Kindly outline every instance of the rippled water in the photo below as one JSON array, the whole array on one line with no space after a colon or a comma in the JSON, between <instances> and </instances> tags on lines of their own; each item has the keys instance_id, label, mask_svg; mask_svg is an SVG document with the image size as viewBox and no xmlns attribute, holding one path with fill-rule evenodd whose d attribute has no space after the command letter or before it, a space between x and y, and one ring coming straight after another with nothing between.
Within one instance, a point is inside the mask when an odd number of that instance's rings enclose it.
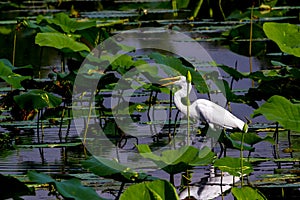
<instances>
[{"instance_id":1,"label":"rippled water","mask_svg":"<svg viewBox=\"0 0 300 200\"><path fill-rule=\"evenodd\" d=\"M76 175L87 172L80 166L80 161L85 159L84 148L81 145L73 147L33 148L19 148L12 150L8 150L0 153L0 174L11 174L21 178L26 174L28 170L34 170L60 176L67 174ZM237 62L238 71L249 72L249 57L243 56L232 52L225 46L220 45L218 42L201 42L201 44L216 63L234 66ZM110 147L102 151L101 155L110 159L117 158L122 164L132 166L137 162L136 157L137 153L136 149L131 149L134 145L135 140L130 140L123 149L118 149ZM275 169L284 168L294 168L296 163L288 162L279 164L271 161L254 163L254 171L249 177L250 183L259 180L261 175L268 174L274 174ZM75 142L80 141L77 136L81 134L76 131L74 123L72 123L69 135L65 138L66 127L64 128L62 142L58 135L58 127L44 128L44 143ZM272 144L265 142L255 145L255 152L251 153L251 157L258 158L272 158L274 153ZM138 160L138 168L149 173L154 176L167 179L169 178L168 174L160 170L156 169L154 165L149 162ZM154 144L151 131L149 131L149 127L143 126L141 122L140 124L134 126L139 126L138 131L134 135L138 137L140 143ZM100 178L96 180L84 180L83 182L94 187L100 192L108 186L118 188L119 184ZM253 109L247 105L237 104L232 104L232 112L243 120L245 116L249 117L252 113ZM33 134L21 133L15 140L15 144L33 144L38 142L38 138L36 132ZM198 167L194 170L192 183L198 182L202 179L209 177L209 166ZM234 82L233 89L248 89L252 84L250 80L245 79L238 82ZM267 67L264 59L253 58L253 71L263 69ZM49 60L45 60L42 66L55 65L59 66L59 56L52 52ZM48 190L40 189L35 197L29 196L23 198L28 199L56 199L47 196ZM280 141L280 147L279 151L282 157L290 157L290 154L283 154L281 150L288 147L288 142L286 137L282 137ZM299 191L296 186L295 191L289 188L286 193L289 199L296 199L300 198ZM239 157L239 151L230 149L226 152L228 156ZM264 118L258 117L253 120L254 124L258 122L260 123L267 122ZM175 185L180 185L180 176L176 174L175 179ZM274 193L276 198L280 197L281 192L275 192L272 190L270 194ZM232 199L232 195L227 195L224 199ZM215 149L217 152L221 150L217 145ZM263 137L267 133L258 133ZM157 127L158 131L161 129L161 125ZM49 68L46 66L45 75ZM145 115L142 120L146 121ZM275 196L268 196L272 199ZM167 137L162 139L167 141ZM182 134L178 131L178 135ZM297 136L293 137L297 140ZM277 191L282 189L279 187Z\"/></svg>"},{"instance_id":2,"label":"rippled water","mask_svg":"<svg viewBox=\"0 0 300 200\"><path fill-rule=\"evenodd\" d=\"M23 175L29 170L36 170L42 172L54 174L73 174L85 172L80 165L80 160L85 158L82 147L57 147L55 148L24 148L8 151L6 155L3 155L0 163L0 173L6 174ZM238 55L219 45L208 43L200 43L202 45L216 62L222 64L232 66L237 61L241 71L248 71L247 65L248 67L249 58L247 57ZM116 149L106 149L106 153L102 151L102 156L105 156L109 158L118 158L122 164L131 165L136 154L136 150L131 150L134 141L129 142L125 147L116 151ZM261 157L263 158L272 156L272 146L267 143L261 143L256 147L256 151L251 155L255 157ZM51 143L60 142L58 135L58 127L44 128L44 142L47 143L47 142ZM145 126L143 131L143 124L138 126L139 133L135 133L139 138L139 143L153 143L149 129L149 127ZM253 112L251 107L244 105L232 105L232 112L241 118L248 116ZM277 168L276 164L271 162L265 162L267 163L258 164L255 168L255 173L260 174L266 173L267 174L273 173L274 168ZM168 175L160 170L156 170L153 165L149 165L140 163L138 167L156 176L168 179ZM24 143L36 143L38 140L36 133L32 135L27 135L25 134L18 136L17 143L21 144ZM208 167L200 167L194 171L193 181L195 182L208 175ZM77 136L79 135L76 130L73 123L67 139L63 138L63 142L67 142L74 141ZM251 83L249 80L244 80L234 84L234 88L241 89L247 89ZM254 71L263 68L262 63L257 59L254 58ZM234 156L239 156L239 152L235 150L229 150L227 155ZM39 191L37 199L40 199L46 193L43 191ZM178 186L180 178L175 176L176 183ZM256 175L249 177L255 179L256 179ZM157 127L159 132L161 125Z\"/></svg>"}]
</instances>

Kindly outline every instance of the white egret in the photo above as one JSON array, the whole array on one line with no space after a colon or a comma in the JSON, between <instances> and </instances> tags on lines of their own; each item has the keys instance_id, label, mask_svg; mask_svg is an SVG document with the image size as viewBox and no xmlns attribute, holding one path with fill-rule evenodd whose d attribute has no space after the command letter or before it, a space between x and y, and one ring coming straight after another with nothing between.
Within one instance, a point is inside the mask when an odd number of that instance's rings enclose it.
<instances>
[{"instance_id":1,"label":"white egret","mask_svg":"<svg viewBox=\"0 0 300 200\"><path fill-rule=\"evenodd\" d=\"M248 125L240 119L235 116L227 110L219 105L209 100L205 99L198 99L192 103L189 107L189 117L192 119L203 121L207 123L214 131L217 127L221 128L234 129L236 128L242 131L247 132L248 128ZM181 89L175 92L174 97L174 102L177 108L183 113L187 115L188 111L187 105L182 103L182 99L187 97L188 94L190 94L192 86L191 83L188 83L185 76L176 76L178 77L166 78L162 79L163 81L167 80L171 80L174 82L170 82L162 85L165 86L173 84L179 86Z\"/></svg>"}]
</instances>

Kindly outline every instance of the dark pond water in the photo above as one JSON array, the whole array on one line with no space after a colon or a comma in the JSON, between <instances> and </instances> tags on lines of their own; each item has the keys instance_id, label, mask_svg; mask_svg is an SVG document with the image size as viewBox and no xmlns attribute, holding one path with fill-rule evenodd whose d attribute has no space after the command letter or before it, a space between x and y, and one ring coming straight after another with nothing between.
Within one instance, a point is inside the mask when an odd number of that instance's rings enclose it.
<instances>
[{"instance_id":1,"label":"dark pond water","mask_svg":"<svg viewBox=\"0 0 300 200\"><path fill-rule=\"evenodd\" d=\"M86 158L82 145L78 144L82 141L77 137L81 134L76 129L73 120L68 134L66 134L68 126L64 125L62 138L58 136L59 127L52 125L43 129L43 138L37 136L34 121L32 125L22 124L21 132L13 139L15 144L20 146L18 148L1 152L0 157L0 174L11 174L22 179L28 170L35 170L51 174L60 177L67 175L72 175L83 178L84 183L93 187L100 193L105 189L110 188L118 189L121 184L108 180L91 178L89 173L81 167L80 162ZM41 54L40 48L35 48L30 32L17 36L16 60L15 65L18 66L27 64L31 64L35 66L41 66L41 77L46 77L51 67L59 67L61 62L59 53L46 47ZM249 72L249 66L250 58L230 51L228 45L221 42L211 42L205 41L200 43L216 63L234 66L237 62L237 70L244 72ZM262 161L254 163L254 171L248 178L253 184L257 184L256 180L261 180L263 175L274 175L282 173L289 173L288 169L298 169L300 162L284 162ZM117 158L122 164L130 166L136 161L136 149L132 149L135 140L130 140L122 149L110 148L103 150L102 155L110 159ZM285 182L277 188L272 184L272 190L268 191L269 184L260 184L260 188L269 199L280 199L283 190L287 199L299 199L300 196L299 185L291 186ZM152 134L146 126L142 129L147 117L145 115L141 117L141 122L132 125L134 132L134 127L138 126L140 132L136 134L138 135L139 143L144 143L152 145L158 145L153 142ZM252 158L273 158L274 154L273 146L265 141L255 145L255 151L251 155ZM167 179L169 178L165 172L158 170L150 163L144 160L138 163L137 170L143 170L155 176ZM13 36L7 35L0 40L1 46L7 46L0 51L1 57L3 57L11 59L13 46L8 44L13 44ZM271 56L264 54L263 55L251 58L253 63L253 71L264 69L268 67ZM253 109L247 105L237 104L232 104L232 112L240 118L248 117L252 114ZM210 171L209 167L199 167L194 170L192 184L210 176ZM281 134L279 146L280 158L287 158L292 156L288 153L281 152L289 145L286 134ZM247 90L253 83L249 80L245 79L238 82L234 82L233 89L240 90ZM24 197L24 199L56 199L53 197L48 197L48 192L45 188L41 188L35 197L31 196ZM40 147L35 145L42 141L45 143L70 143L75 146L56 146ZM82 14L89 17L106 17L107 13L87 12ZM124 13L116 12L112 14L116 17L134 17L136 13L130 12ZM259 123L268 123L264 118L259 117L252 120L252 127L254 127ZM240 155L238 150L228 149L227 156L237 157ZM199 36L202 37L204 32L193 32L187 31L188 34L196 38ZM298 145L299 136L295 135L291 138L294 146ZM0 132L6 132L7 124L0 124ZM180 185L180 177L175 175L176 185ZM259 132L260 137L273 132ZM234 199L229 193L224 199ZM181 24L183 21L173 21L173 24ZM136 25L133 23L127 23L128 27ZM220 148L216 146L214 151L219 152ZM161 25L169 22L161 20ZM170 16L171 11L164 10ZM167 142L167 137L161 140ZM203 23L199 22L198 29ZM155 11L153 17L159 12ZM196 143L201 146L201 141ZM104 196L111 197L110 195L104 194ZM221 75L226 75L222 71ZM159 131L162 126L158 126ZM294 157L298 156L295 152ZM46 126L48 122L44 122ZM35 131L27 131L31 129ZM274 182L278 182L277 178Z\"/></svg>"},{"instance_id":2,"label":"dark pond water","mask_svg":"<svg viewBox=\"0 0 300 200\"><path fill-rule=\"evenodd\" d=\"M28 146L2 152L0 166L0 173L5 174L12 174L20 178L30 170L35 170L56 175L59 177L65 174L72 174L80 177L80 174L87 173L80 165L80 161L86 158L82 146L78 145L73 147L56 147L40 148ZM244 71L248 71L249 62L249 58L232 52L227 48L216 43L211 43L203 42L202 45L216 62L221 64L232 65L237 61L241 67L239 70ZM68 142L75 143L79 141L77 131L73 121L69 132L66 136L66 126L63 127L63 137L61 141L58 135L58 126L53 126L50 128L44 127L44 143L51 143ZM261 175L268 174L274 174L276 169L285 168L294 168L296 163L288 162L280 164L270 161L255 163L254 173L248 178L252 182L259 180ZM101 154L109 158L118 158L122 164L131 166L135 162L136 150L131 150L135 140L129 142L123 149L106 149L106 153ZM273 148L270 143L262 142L255 146L256 150L251 155L251 157L258 158L269 158L274 156ZM98 179L97 181L88 178L83 182L96 188L100 192L108 186L118 189L119 183L114 182L110 183L110 180ZM24 130L15 140L18 145L26 144L34 144L38 143L36 131L34 133ZM245 116L249 117L253 111L251 107L244 105L232 104L232 112L236 115L241 118ZM153 175L167 179L169 178L165 172L155 169L153 164L139 163L139 169L148 172ZM198 167L194 172L192 182L198 182L202 179L209 177L209 167ZM139 135L139 143L154 144L148 128ZM47 190L42 189L37 191L37 197L28 196L24 199L52 199L47 196ZM233 84L235 89L246 89L251 87L251 82L247 80L243 80ZM283 154L281 150L288 147L287 137L282 137L280 141L280 151L282 157L290 157L290 154ZM265 61L253 58L254 70L258 70L264 68ZM239 151L229 149L227 155L235 157L239 156ZM262 118L253 119L253 126L258 122L267 122ZM175 175L176 185L180 185L180 177ZM293 193L293 198L297 199L299 191L296 188L296 193ZM224 199L232 199L232 195L228 195ZM221 150L217 145L215 148L217 152ZM261 137L267 133L260 133ZM138 129L141 130L140 124ZM111 197L109 194L105 196ZM141 118L146 120L146 117Z\"/></svg>"}]
</instances>

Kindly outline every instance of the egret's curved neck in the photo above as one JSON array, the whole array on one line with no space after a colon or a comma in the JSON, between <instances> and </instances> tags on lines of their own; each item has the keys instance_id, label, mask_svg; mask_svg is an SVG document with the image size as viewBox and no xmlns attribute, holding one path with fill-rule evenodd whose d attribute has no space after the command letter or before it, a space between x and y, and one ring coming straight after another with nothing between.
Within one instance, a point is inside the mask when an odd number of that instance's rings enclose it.
<instances>
[{"instance_id":1,"label":"egret's curved neck","mask_svg":"<svg viewBox=\"0 0 300 200\"><path fill-rule=\"evenodd\" d=\"M177 107L182 113L187 114L187 105L182 103L182 99L187 97L190 94L192 87L191 83L187 84L185 84L181 86L181 89L176 92L175 91L174 98L174 102Z\"/></svg>"}]
</instances>

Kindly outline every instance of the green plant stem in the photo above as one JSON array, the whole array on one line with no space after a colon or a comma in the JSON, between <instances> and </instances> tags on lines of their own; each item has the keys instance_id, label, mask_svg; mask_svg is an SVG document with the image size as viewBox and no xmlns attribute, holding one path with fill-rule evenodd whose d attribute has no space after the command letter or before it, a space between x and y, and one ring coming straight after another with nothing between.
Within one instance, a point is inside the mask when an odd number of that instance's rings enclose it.
<instances>
[{"instance_id":1,"label":"green plant stem","mask_svg":"<svg viewBox=\"0 0 300 200\"><path fill-rule=\"evenodd\" d=\"M125 184L125 182L122 182L117 196L116 199L118 200L120 197L124 188Z\"/></svg>"},{"instance_id":2,"label":"green plant stem","mask_svg":"<svg viewBox=\"0 0 300 200\"><path fill-rule=\"evenodd\" d=\"M222 200L224 200L223 187L222 188L223 184L223 177L224 175L222 170L221 172L221 177L220 184L221 194ZM233 182L234 184L234 181Z\"/></svg>"},{"instance_id":3,"label":"green plant stem","mask_svg":"<svg viewBox=\"0 0 300 200\"><path fill-rule=\"evenodd\" d=\"M62 140L62 126L65 113L65 107L66 105L64 101L62 113L60 121L59 132L59 138L61 142Z\"/></svg>"},{"instance_id":4,"label":"green plant stem","mask_svg":"<svg viewBox=\"0 0 300 200\"><path fill-rule=\"evenodd\" d=\"M193 19L198 15L199 11L200 10L203 3L203 0L200 0L198 3L198 4L193 13L192 19L193 17Z\"/></svg>"},{"instance_id":5,"label":"green plant stem","mask_svg":"<svg viewBox=\"0 0 300 200\"><path fill-rule=\"evenodd\" d=\"M65 138L67 139L68 136L70 131L71 125L71 117L70 119L71 115L70 111L71 113L71 111L69 107L71 105L67 104L68 119L68 124Z\"/></svg>"},{"instance_id":6,"label":"green plant stem","mask_svg":"<svg viewBox=\"0 0 300 200\"><path fill-rule=\"evenodd\" d=\"M223 17L223 20L226 20L226 17L223 10L222 5L222 0L219 0L219 8L221 13Z\"/></svg>"},{"instance_id":7,"label":"green plant stem","mask_svg":"<svg viewBox=\"0 0 300 200\"><path fill-rule=\"evenodd\" d=\"M43 51L44 47L40 47L40 55L39 60L38 75L39 80L41 77L41 69L42 61Z\"/></svg>"},{"instance_id":8,"label":"green plant stem","mask_svg":"<svg viewBox=\"0 0 300 200\"><path fill-rule=\"evenodd\" d=\"M42 141L41 139L42 143L44 143L44 135L45 137L44 127L43 120L41 120L41 127L42 137ZM42 112L42 111L41 110L41 112Z\"/></svg>"},{"instance_id":9,"label":"green plant stem","mask_svg":"<svg viewBox=\"0 0 300 200\"><path fill-rule=\"evenodd\" d=\"M169 107L169 118L168 120L169 126L168 130L169 128L168 132L169 142L171 142L171 128L172 114L172 103L173 105L172 98L172 90L170 90L169 96L170 100Z\"/></svg>"},{"instance_id":10,"label":"green plant stem","mask_svg":"<svg viewBox=\"0 0 300 200\"><path fill-rule=\"evenodd\" d=\"M187 145L190 145L190 106L189 93L191 78L190 74L188 71L187 78L187 94L186 99L187 97ZM189 172L190 171L186 170L187 181L188 197L190 200L190 189L189 180L190 182L189 177Z\"/></svg>"},{"instance_id":11,"label":"green plant stem","mask_svg":"<svg viewBox=\"0 0 300 200\"><path fill-rule=\"evenodd\" d=\"M15 61L16 47L16 43L17 33L15 30L14 35L13 50L12 61L12 65L15 66Z\"/></svg>"},{"instance_id":12,"label":"green plant stem","mask_svg":"<svg viewBox=\"0 0 300 200\"><path fill-rule=\"evenodd\" d=\"M172 0L172 4L173 12L174 10L173 16L176 17L178 16L177 9L177 4L176 0Z\"/></svg>"},{"instance_id":13,"label":"green plant stem","mask_svg":"<svg viewBox=\"0 0 300 200\"><path fill-rule=\"evenodd\" d=\"M252 47L253 31L253 13L254 5L252 5L251 9L250 24L249 44L249 62L250 72L251 74L253 70L252 55ZM254 82L252 79L252 87L254 87Z\"/></svg>"},{"instance_id":14,"label":"green plant stem","mask_svg":"<svg viewBox=\"0 0 300 200\"><path fill-rule=\"evenodd\" d=\"M240 162L241 168L241 185L243 188L243 180L244 182L243 177L243 150L244 136L244 132L242 132L241 144L240 153L240 160L241 164Z\"/></svg>"},{"instance_id":15,"label":"green plant stem","mask_svg":"<svg viewBox=\"0 0 300 200\"><path fill-rule=\"evenodd\" d=\"M91 96L89 103L89 109L88 116L85 129L84 132L83 145L87 144L86 143L86 136L87 134L90 121L92 109L92 99L93 99Z\"/></svg>"},{"instance_id":16,"label":"green plant stem","mask_svg":"<svg viewBox=\"0 0 300 200\"><path fill-rule=\"evenodd\" d=\"M190 143L190 111L189 106L190 108L189 94L187 94L187 145L191 144ZM188 83L187 90L188 92L189 90L189 85Z\"/></svg>"},{"instance_id":17,"label":"green plant stem","mask_svg":"<svg viewBox=\"0 0 300 200\"><path fill-rule=\"evenodd\" d=\"M61 53L61 73L64 73L65 71L65 55L62 51Z\"/></svg>"},{"instance_id":18,"label":"green plant stem","mask_svg":"<svg viewBox=\"0 0 300 200\"><path fill-rule=\"evenodd\" d=\"M38 108L38 112L37 115L38 113L37 120L37 135L38 143L40 143L40 139L39 130L39 123L40 115L40 111Z\"/></svg>"},{"instance_id":19,"label":"green plant stem","mask_svg":"<svg viewBox=\"0 0 300 200\"><path fill-rule=\"evenodd\" d=\"M170 175L170 179L169 181L174 187L174 174L171 173Z\"/></svg>"},{"instance_id":20,"label":"green plant stem","mask_svg":"<svg viewBox=\"0 0 300 200\"><path fill-rule=\"evenodd\" d=\"M190 177L188 169L186 172L187 174L187 179L188 177L187 182L188 196L189 200L190 198Z\"/></svg>"}]
</instances>

